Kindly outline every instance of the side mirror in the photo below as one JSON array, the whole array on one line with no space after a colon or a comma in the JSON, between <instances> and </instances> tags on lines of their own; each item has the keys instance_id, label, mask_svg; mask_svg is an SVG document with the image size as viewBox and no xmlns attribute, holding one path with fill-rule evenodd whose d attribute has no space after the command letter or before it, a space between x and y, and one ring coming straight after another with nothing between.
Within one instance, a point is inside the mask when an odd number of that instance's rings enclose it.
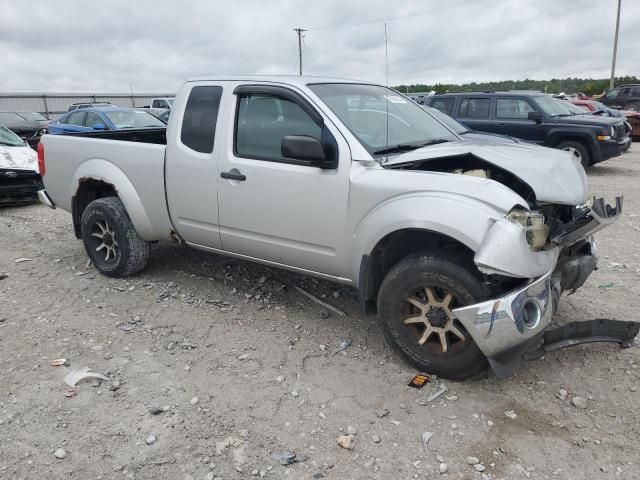
<instances>
[{"instance_id":1,"label":"side mirror","mask_svg":"<svg viewBox=\"0 0 640 480\"><path fill-rule=\"evenodd\" d=\"M528 113L528 117L527 118L536 122L537 123L541 123L543 119L543 117L541 113L536 111L532 111Z\"/></svg>"},{"instance_id":2,"label":"side mirror","mask_svg":"<svg viewBox=\"0 0 640 480\"><path fill-rule=\"evenodd\" d=\"M98 124L94 124L91 128L94 130L107 130L107 126L101 123L96 123Z\"/></svg>"},{"instance_id":3,"label":"side mirror","mask_svg":"<svg viewBox=\"0 0 640 480\"><path fill-rule=\"evenodd\" d=\"M299 135L292 135L283 137L281 144L281 153L283 157L298 160L308 161L321 168L328 168L325 164L326 156L323 148L319 140L311 136Z\"/></svg>"}]
</instances>

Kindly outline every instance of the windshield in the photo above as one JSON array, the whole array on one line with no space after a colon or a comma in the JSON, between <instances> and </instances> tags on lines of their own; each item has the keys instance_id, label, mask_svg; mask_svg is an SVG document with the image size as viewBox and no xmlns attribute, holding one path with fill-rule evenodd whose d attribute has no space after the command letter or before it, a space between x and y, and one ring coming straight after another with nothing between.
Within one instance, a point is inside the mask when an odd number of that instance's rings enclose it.
<instances>
[{"instance_id":1,"label":"windshield","mask_svg":"<svg viewBox=\"0 0 640 480\"><path fill-rule=\"evenodd\" d=\"M421 107L408 99L399 95L393 90L380 86L361 84L313 84L308 87L320 97L371 154L380 154L394 147L407 146L417 148L423 144L456 140L455 135Z\"/></svg>"},{"instance_id":2,"label":"windshield","mask_svg":"<svg viewBox=\"0 0 640 480\"><path fill-rule=\"evenodd\" d=\"M23 122L26 120L14 112L0 112L0 123L8 123Z\"/></svg>"},{"instance_id":3,"label":"windshield","mask_svg":"<svg viewBox=\"0 0 640 480\"><path fill-rule=\"evenodd\" d=\"M23 118L27 120L38 121L48 121L48 119L41 114L37 112L19 112L19 115L23 117Z\"/></svg>"},{"instance_id":4,"label":"windshield","mask_svg":"<svg viewBox=\"0 0 640 480\"><path fill-rule=\"evenodd\" d=\"M568 116L576 114L566 106L571 104L563 100L556 99L552 97L548 96L541 96L543 95L533 97L541 109L548 115L552 117L563 116Z\"/></svg>"},{"instance_id":5,"label":"windshield","mask_svg":"<svg viewBox=\"0 0 640 480\"><path fill-rule=\"evenodd\" d=\"M17 146L24 146L25 142L13 132L0 124L0 145Z\"/></svg>"},{"instance_id":6,"label":"windshield","mask_svg":"<svg viewBox=\"0 0 640 480\"><path fill-rule=\"evenodd\" d=\"M114 125L118 129L141 128L150 127L165 127L166 124L153 115L143 111L135 111L115 111L103 112Z\"/></svg>"},{"instance_id":7,"label":"windshield","mask_svg":"<svg viewBox=\"0 0 640 480\"><path fill-rule=\"evenodd\" d=\"M426 110L449 128L459 135L471 131L448 115L435 108L429 107L424 107Z\"/></svg>"},{"instance_id":8,"label":"windshield","mask_svg":"<svg viewBox=\"0 0 640 480\"><path fill-rule=\"evenodd\" d=\"M564 105L572 114L577 115L582 115L586 113L584 108L580 106L574 104L566 100Z\"/></svg>"}]
</instances>

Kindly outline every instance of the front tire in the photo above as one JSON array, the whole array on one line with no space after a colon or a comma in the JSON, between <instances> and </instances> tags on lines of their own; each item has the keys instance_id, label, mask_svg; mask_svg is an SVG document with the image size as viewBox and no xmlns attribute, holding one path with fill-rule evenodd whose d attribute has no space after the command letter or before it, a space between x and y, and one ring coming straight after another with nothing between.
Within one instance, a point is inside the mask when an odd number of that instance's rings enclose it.
<instances>
[{"instance_id":1,"label":"front tire","mask_svg":"<svg viewBox=\"0 0 640 480\"><path fill-rule=\"evenodd\" d=\"M568 151L573 154L576 159L580 162L585 169L591 164L591 160L590 155L588 150L582 143L575 141L566 141L557 145L556 148Z\"/></svg>"},{"instance_id":2,"label":"front tire","mask_svg":"<svg viewBox=\"0 0 640 480\"><path fill-rule=\"evenodd\" d=\"M626 103L623 107L623 110L633 111L637 112L640 111L640 103L636 102L631 102L627 104Z\"/></svg>"},{"instance_id":3,"label":"front tire","mask_svg":"<svg viewBox=\"0 0 640 480\"><path fill-rule=\"evenodd\" d=\"M98 271L106 276L119 278L124 277L137 273L145 267L148 260L150 247L148 242L141 238L136 231L121 200L116 197L104 197L91 202L83 212L81 222L81 230L83 243L86 251L92 262Z\"/></svg>"},{"instance_id":4,"label":"front tire","mask_svg":"<svg viewBox=\"0 0 640 480\"><path fill-rule=\"evenodd\" d=\"M485 298L485 291L477 275L461 262L419 253L402 260L391 269L382 283L378 297L378 320L387 341L405 360L419 370L450 379L464 379L474 376L487 368L487 360L469 334L451 312L455 308L479 302Z\"/></svg>"}]
</instances>

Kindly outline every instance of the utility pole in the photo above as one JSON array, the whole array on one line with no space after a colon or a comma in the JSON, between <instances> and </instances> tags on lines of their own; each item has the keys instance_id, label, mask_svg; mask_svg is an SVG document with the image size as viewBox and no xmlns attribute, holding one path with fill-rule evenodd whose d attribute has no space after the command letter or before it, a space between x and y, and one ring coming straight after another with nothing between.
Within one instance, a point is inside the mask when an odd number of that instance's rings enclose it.
<instances>
[{"instance_id":1,"label":"utility pole","mask_svg":"<svg viewBox=\"0 0 640 480\"><path fill-rule=\"evenodd\" d=\"M302 33L306 31L305 29L299 28L295 28L294 31L297 32L298 38L299 61L299 75L302 75Z\"/></svg>"},{"instance_id":2,"label":"utility pole","mask_svg":"<svg viewBox=\"0 0 640 480\"><path fill-rule=\"evenodd\" d=\"M621 6L621 0L618 0L617 16L615 32L613 54L611 71L610 84L609 83L610 90L614 88L615 70L616 59L617 53L618 39L620 18Z\"/></svg>"},{"instance_id":3,"label":"utility pole","mask_svg":"<svg viewBox=\"0 0 640 480\"><path fill-rule=\"evenodd\" d=\"M385 43L385 72L386 84L387 88L389 86L388 67L388 41L387 28L387 24L385 21L384 25Z\"/></svg>"}]
</instances>

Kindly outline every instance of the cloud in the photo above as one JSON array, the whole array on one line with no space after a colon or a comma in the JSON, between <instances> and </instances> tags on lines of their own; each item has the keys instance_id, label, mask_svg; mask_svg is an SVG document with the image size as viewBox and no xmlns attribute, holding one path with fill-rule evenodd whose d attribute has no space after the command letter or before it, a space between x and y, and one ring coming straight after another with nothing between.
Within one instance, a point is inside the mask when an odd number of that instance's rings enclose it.
<instances>
[{"instance_id":1,"label":"cloud","mask_svg":"<svg viewBox=\"0 0 640 480\"><path fill-rule=\"evenodd\" d=\"M455 83L507 79L566 77L605 77L609 76L616 3L591 0L524 2L520 0L464 0L438 1L330 0L311 2L296 0L240 0L233 2L190 0L177 1L113 0L106 2L32 0L28 3L0 0L0 50L2 54L1 91L128 91L130 83L135 91L175 91L186 78L204 75L245 74L291 74L297 72L297 41L293 27L306 28L302 61L305 73L363 79L385 83L385 42L383 21L387 23L389 46L389 80L392 85L416 83ZM617 74L639 75L633 26L640 24L640 2L623 1Z\"/></svg>"}]
</instances>

